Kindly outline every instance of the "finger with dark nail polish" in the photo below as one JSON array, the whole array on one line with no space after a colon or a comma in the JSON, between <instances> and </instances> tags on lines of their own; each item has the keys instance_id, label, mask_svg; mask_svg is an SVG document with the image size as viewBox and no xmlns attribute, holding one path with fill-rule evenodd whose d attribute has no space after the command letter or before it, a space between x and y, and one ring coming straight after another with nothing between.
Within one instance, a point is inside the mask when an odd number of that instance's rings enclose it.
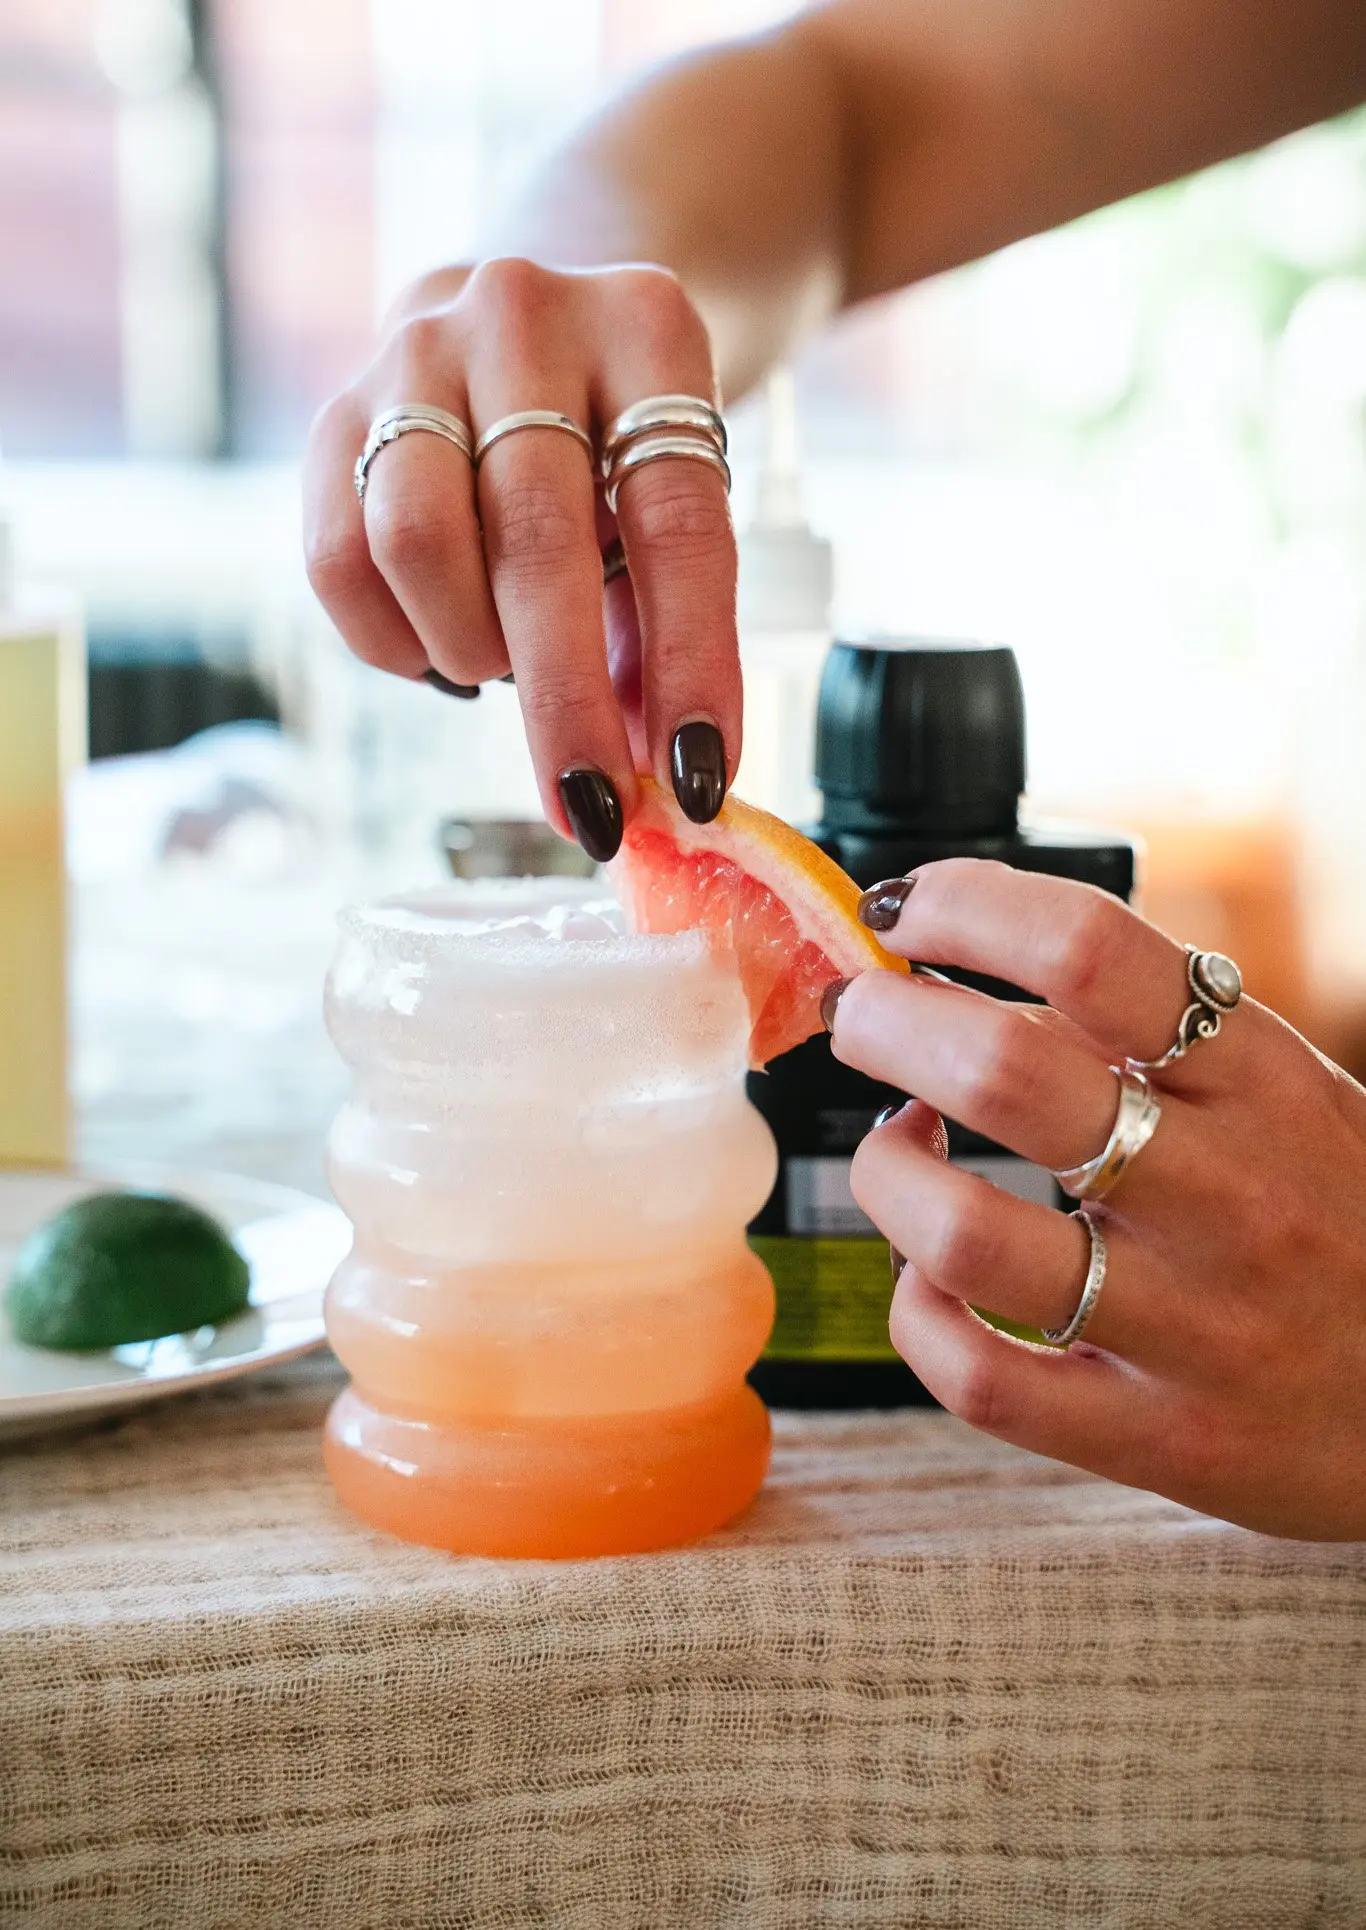
<instances>
[{"instance_id":1,"label":"finger with dark nail polish","mask_svg":"<svg viewBox=\"0 0 1366 1930\"><path fill-rule=\"evenodd\" d=\"M889 1243L889 1258L893 1283L897 1283L906 1264L906 1258L895 1247Z\"/></svg>"},{"instance_id":2,"label":"finger with dark nail polish","mask_svg":"<svg viewBox=\"0 0 1366 1930\"><path fill-rule=\"evenodd\" d=\"M726 762L724 741L716 724L706 720L694 720L679 727L673 738L671 757L671 773L674 792L680 807L692 822L704 824L715 820L724 801L726 784Z\"/></svg>"},{"instance_id":3,"label":"finger with dark nail polish","mask_svg":"<svg viewBox=\"0 0 1366 1930\"><path fill-rule=\"evenodd\" d=\"M843 977L835 980L825 989L820 1002L820 1014L827 1031L833 1031L834 1022L839 1001L852 980Z\"/></svg>"},{"instance_id":4,"label":"finger with dark nail polish","mask_svg":"<svg viewBox=\"0 0 1366 1930\"><path fill-rule=\"evenodd\" d=\"M561 802L575 837L585 852L598 863L605 863L615 856L621 845L623 830L623 811L616 787L606 774L591 767L570 768L560 773L557 786Z\"/></svg>"},{"instance_id":5,"label":"finger with dark nail polish","mask_svg":"<svg viewBox=\"0 0 1366 1930\"><path fill-rule=\"evenodd\" d=\"M430 668L423 673L422 680L443 693L456 698L467 700L477 699L480 694L480 686L457 683L447 678L435 668Z\"/></svg>"},{"instance_id":6,"label":"finger with dark nail polish","mask_svg":"<svg viewBox=\"0 0 1366 1930\"><path fill-rule=\"evenodd\" d=\"M916 882L913 874L907 877L881 881L863 892L858 905L858 917L865 927L877 932L891 931L895 926L905 902Z\"/></svg>"}]
</instances>

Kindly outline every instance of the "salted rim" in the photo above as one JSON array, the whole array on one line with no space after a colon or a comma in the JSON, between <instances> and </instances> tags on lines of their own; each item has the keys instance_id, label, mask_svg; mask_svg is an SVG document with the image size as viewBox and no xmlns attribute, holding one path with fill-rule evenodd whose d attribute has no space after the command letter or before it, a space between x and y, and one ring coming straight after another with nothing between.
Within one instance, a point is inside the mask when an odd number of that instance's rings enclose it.
<instances>
[{"instance_id":1,"label":"salted rim","mask_svg":"<svg viewBox=\"0 0 1366 1930\"><path fill-rule=\"evenodd\" d=\"M596 881L565 879L497 879L450 883L341 908L337 921L341 935L395 941L395 949L423 956L465 961L504 970L532 966L562 971L567 966L593 969L668 966L672 971L700 964L721 964L733 956L700 929L665 935L624 932L587 935L539 930L531 921L557 910L586 913L601 907L622 915L620 903ZM460 929L457 918L476 920L485 906L489 923L485 929Z\"/></svg>"}]
</instances>

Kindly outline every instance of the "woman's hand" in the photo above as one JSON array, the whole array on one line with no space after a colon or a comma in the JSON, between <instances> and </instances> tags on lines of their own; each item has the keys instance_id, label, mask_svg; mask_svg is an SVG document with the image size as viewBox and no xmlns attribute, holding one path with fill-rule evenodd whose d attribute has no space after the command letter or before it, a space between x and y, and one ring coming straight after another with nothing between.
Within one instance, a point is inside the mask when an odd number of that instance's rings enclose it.
<instances>
[{"instance_id":1,"label":"woman's hand","mask_svg":"<svg viewBox=\"0 0 1366 1930\"><path fill-rule=\"evenodd\" d=\"M698 822L716 815L740 754L741 692L735 617L735 547L723 479L697 460L656 460L632 472L619 491L619 531L629 572L604 589L603 553L618 534L590 454L569 434L541 428L506 435L475 470L455 446L434 433L405 433L376 454L361 508L352 475L372 419L399 402L434 403L469 424L472 442L498 418L529 409L566 414L600 443L603 430L624 408L648 396L681 393L715 401L716 385L706 328L676 278L650 265L560 273L514 257L427 277L406 297L377 357L355 385L324 407L312 430L305 468L305 538L310 581L350 648L364 661L410 679L436 672L449 684L471 687L514 672L547 818L601 861L614 854L635 801L635 769L652 770Z\"/></svg>"},{"instance_id":2,"label":"woman's hand","mask_svg":"<svg viewBox=\"0 0 1366 1930\"><path fill-rule=\"evenodd\" d=\"M836 1056L917 1099L862 1142L851 1174L855 1197L905 1259L889 1322L894 1345L941 1403L979 1428L1021 1445L1268 1533L1313 1538L1366 1538L1366 1093L1270 1012L1244 997L1213 1038L1151 1080L1163 1108L1156 1132L1094 1213L1108 1248L1108 1271L1084 1340L1065 1352L1017 1343L973 1317L973 1305L1035 1328L1062 1328L1076 1308L1089 1261L1089 1235L1077 1219L1015 1198L943 1161L933 1108L1055 1171L1080 1165L1100 1152L1114 1123L1119 1086L1111 1064L1156 1058L1171 1045L1188 996L1184 950L1105 893L981 861L926 864L871 912L885 944L905 957L991 974L1044 997L1046 1007L1012 1004L922 978L866 973L840 995L832 1024Z\"/></svg>"}]
</instances>

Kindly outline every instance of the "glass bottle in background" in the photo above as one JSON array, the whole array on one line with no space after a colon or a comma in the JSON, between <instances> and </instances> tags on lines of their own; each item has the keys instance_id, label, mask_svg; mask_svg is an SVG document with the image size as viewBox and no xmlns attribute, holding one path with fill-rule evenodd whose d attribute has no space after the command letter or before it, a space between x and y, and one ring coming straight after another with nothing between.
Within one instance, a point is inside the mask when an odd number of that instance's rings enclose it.
<instances>
[{"instance_id":1,"label":"glass bottle in background","mask_svg":"<svg viewBox=\"0 0 1366 1930\"><path fill-rule=\"evenodd\" d=\"M62 793L66 773L83 752L85 737L84 664L80 626L72 609L19 594L15 588L9 524L0 505L0 1165L61 1165L68 1155L66 891Z\"/></svg>"},{"instance_id":2,"label":"glass bottle in background","mask_svg":"<svg viewBox=\"0 0 1366 1930\"><path fill-rule=\"evenodd\" d=\"M832 544L812 531L803 510L794 381L788 369L770 375L765 391L765 447L752 522L739 536L738 623L745 688L744 745L735 787L740 796L795 824L816 816L820 803L813 776L816 707L822 669L831 639L833 560Z\"/></svg>"}]
</instances>

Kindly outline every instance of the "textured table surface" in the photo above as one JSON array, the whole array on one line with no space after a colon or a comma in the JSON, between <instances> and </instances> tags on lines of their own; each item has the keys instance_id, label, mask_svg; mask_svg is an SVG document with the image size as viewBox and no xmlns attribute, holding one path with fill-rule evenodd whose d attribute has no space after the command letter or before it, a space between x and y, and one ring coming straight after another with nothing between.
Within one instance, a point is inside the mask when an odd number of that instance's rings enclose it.
<instances>
[{"instance_id":1,"label":"textured table surface","mask_svg":"<svg viewBox=\"0 0 1366 1930\"><path fill-rule=\"evenodd\" d=\"M324 1356L85 1433L0 1451L0 1924L180 1930L521 1930L804 1930L817 1926L1233 1930L1366 1925L1366 1549L1274 1543L1001 1446L938 1414L778 1418L774 1471L754 1508L725 1534L678 1554L557 1566L460 1561L374 1535L337 1508L320 1465L320 1426L339 1373ZM342 1084L318 1018L318 987L332 940L329 888L247 883L178 866L83 893L77 925L77 1080L83 1153L90 1159L166 1158L320 1187L322 1134Z\"/></svg>"},{"instance_id":2,"label":"textured table surface","mask_svg":"<svg viewBox=\"0 0 1366 1930\"><path fill-rule=\"evenodd\" d=\"M457 1560L368 1532L335 1505L320 1464L319 1428L338 1373L327 1356L74 1437L12 1448L0 1460L0 1921L69 1926L375 1926L689 1926L1199 1926L1201 1930L1366 1924L1366 1548L1276 1543L1001 1446L938 1414L779 1418L772 1479L746 1517L702 1546L668 1555L560 1565Z\"/></svg>"}]
</instances>

